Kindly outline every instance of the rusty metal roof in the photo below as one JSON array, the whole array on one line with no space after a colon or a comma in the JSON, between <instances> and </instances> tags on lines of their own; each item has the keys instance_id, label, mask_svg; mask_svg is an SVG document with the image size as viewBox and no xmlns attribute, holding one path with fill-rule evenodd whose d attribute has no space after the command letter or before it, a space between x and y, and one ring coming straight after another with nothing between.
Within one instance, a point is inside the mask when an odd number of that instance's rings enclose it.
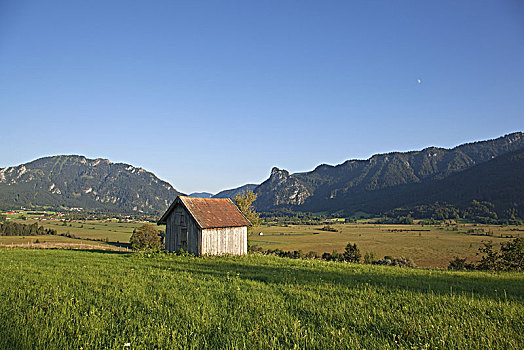
<instances>
[{"instance_id":1,"label":"rusty metal roof","mask_svg":"<svg viewBox=\"0 0 524 350\"><path fill-rule=\"evenodd\" d=\"M232 227L251 226L251 224L234 203L228 198L224 199L212 198L202 198L183 196L178 196L166 212L158 222L160 224L165 224L170 213L178 203L185 207L193 217L201 229Z\"/></svg>"}]
</instances>

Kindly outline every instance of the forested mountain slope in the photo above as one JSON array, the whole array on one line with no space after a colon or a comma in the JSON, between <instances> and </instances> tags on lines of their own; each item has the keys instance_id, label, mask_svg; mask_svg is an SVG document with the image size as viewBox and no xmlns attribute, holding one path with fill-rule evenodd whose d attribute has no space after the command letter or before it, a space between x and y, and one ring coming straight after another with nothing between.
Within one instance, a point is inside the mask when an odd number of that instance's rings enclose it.
<instances>
[{"instance_id":1,"label":"forested mountain slope","mask_svg":"<svg viewBox=\"0 0 524 350\"><path fill-rule=\"evenodd\" d=\"M349 160L336 166L321 165L310 172L291 174L284 170L273 168L269 178L255 189L258 198L255 204L259 210L267 210L283 207L312 211L352 211L364 202L367 208L382 208L398 202L389 200L390 193L387 189L404 188L408 185L434 183L505 154L524 148L524 138L521 131L491 140L464 144L451 149L430 147L420 151L404 152L396 152L375 155L366 160ZM457 189L449 182L446 193L453 194ZM374 205L373 201L381 201L390 204L384 205ZM503 174L496 179L504 178ZM483 182L482 178L475 183ZM402 192L407 196L409 192Z\"/></svg>"},{"instance_id":2,"label":"forested mountain slope","mask_svg":"<svg viewBox=\"0 0 524 350\"><path fill-rule=\"evenodd\" d=\"M159 179L152 173L128 164L120 163L113 163L106 159L88 159L82 156L72 155L62 155L42 158L14 167L0 168L0 206L7 208L20 207L43 206L59 208L68 208L75 207L90 210L98 210L124 212L143 212L154 213L163 211L179 193L168 183Z\"/></svg>"}]
</instances>

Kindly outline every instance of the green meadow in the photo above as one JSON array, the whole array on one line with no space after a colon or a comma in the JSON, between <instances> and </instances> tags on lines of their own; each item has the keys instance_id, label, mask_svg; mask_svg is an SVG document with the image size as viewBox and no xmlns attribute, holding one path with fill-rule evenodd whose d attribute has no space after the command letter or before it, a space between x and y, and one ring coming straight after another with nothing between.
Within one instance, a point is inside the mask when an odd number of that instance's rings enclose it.
<instances>
[{"instance_id":1,"label":"green meadow","mask_svg":"<svg viewBox=\"0 0 524 350\"><path fill-rule=\"evenodd\" d=\"M455 225L397 225L393 224L381 225L370 223L347 224L331 223L336 232L322 230L324 224L316 225L264 225L256 227L248 238L250 244L258 246L264 249L301 250L305 253L315 251L320 254L334 251L343 252L348 242L356 243L363 255L367 252L372 252L379 258L390 256L411 258L417 266L427 268L446 268L451 260L457 257L467 257L469 262L478 260L478 250L486 241L492 241L496 247L515 237L524 237L524 226L483 225L462 223ZM20 214L9 216L14 221L27 224L35 222L47 228L54 229L60 235L68 235L69 237L58 236L18 237L0 236L0 246L37 246L45 243L44 249L57 242L57 247L64 247L69 244L72 248L80 244L102 246L105 250L116 246L119 250L123 244L128 243L134 229L143 224L139 222L124 222L116 220L74 220L65 222L58 220L42 220L29 212L25 212L26 220L20 220ZM165 226L158 226L160 230L165 230Z\"/></svg>"},{"instance_id":2,"label":"green meadow","mask_svg":"<svg viewBox=\"0 0 524 350\"><path fill-rule=\"evenodd\" d=\"M62 244L70 244L74 245L81 244L99 245L107 248L112 246L119 245L116 243L128 243L134 229L144 223L138 222L128 222L111 219L103 220L85 219L79 220L63 221L52 212L39 212L42 214L36 215L30 211L25 211L21 214L5 215L11 220L23 224L30 224L35 223L48 229L52 229L56 231L59 236L37 236L33 237L25 236L14 237L4 236L0 236L0 246L23 245L34 245L38 239L36 244L45 242L49 245L54 242ZM163 226L158 229L165 229ZM24 220L20 219L23 215Z\"/></svg>"},{"instance_id":3,"label":"green meadow","mask_svg":"<svg viewBox=\"0 0 524 350\"><path fill-rule=\"evenodd\" d=\"M101 239L113 242L128 242L134 228L138 227L142 223L128 222L120 222L108 220L83 220L81 221L74 221L65 223L59 222L39 222L40 225L44 225L45 227L54 229L59 233L69 233L80 239Z\"/></svg>"},{"instance_id":4,"label":"green meadow","mask_svg":"<svg viewBox=\"0 0 524 350\"><path fill-rule=\"evenodd\" d=\"M120 250L126 250L126 248L119 247L114 245L109 242L98 241L94 241L83 239L72 238L56 235L39 235L35 236L4 236L0 237L0 247L7 247L12 248L16 247L23 248L53 248L76 249L97 249Z\"/></svg>"},{"instance_id":5,"label":"green meadow","mask_svg":"<svg viewBox=\"0 0 524 350\"><path fill-rule=\"evenodd\" d=\"M15 249L3 248L0 252L0 349L87 349L216 348L249 349L286 348L331 349L335 348L370 349L522 349L524 341L524 273L453 272L277 258L273 256L252 255L241 257L210 257L198 258L165 254L141 254L92 250Z\"/></svg>"}]
</instances>

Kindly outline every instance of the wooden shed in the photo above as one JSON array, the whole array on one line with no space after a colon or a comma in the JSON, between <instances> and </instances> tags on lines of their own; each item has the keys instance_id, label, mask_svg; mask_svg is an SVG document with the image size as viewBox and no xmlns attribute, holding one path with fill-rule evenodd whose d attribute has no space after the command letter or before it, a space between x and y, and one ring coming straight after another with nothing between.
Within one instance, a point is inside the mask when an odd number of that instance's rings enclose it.
<instances>
[{"instance_id":1,"label":"wooden shed","mask_svg":"<svg viewBox=\"0 0 524 350\"><path fill-rule=\"evenodd\" d=\"M183 250L198 256L203 255L221 255L225 254L242 255L247 253L247 227L252 225L230 199L199 198L184 196L178 196L157 223L166 225L165 238L165 249L171 252Z\"/></svg>"}]
</instances>

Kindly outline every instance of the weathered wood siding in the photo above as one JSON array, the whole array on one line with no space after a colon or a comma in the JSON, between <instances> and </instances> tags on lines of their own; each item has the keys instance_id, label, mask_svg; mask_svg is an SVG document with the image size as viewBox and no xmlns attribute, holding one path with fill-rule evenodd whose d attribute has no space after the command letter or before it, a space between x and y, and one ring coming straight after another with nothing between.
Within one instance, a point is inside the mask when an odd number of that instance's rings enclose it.
<instances>
[{"instance_id":1,"label":"weathered wood siding","mask_svg":"<svg viewBox=\"0 0 524 350\"><path fill-rule=\"evenodd\" d=\"M247 227L242 227L220 228L202 230L201 249L201 255L222 255L224 254L241 255L247 254Z\"/></svg>"},{"instance_id":2,"label":"weathered wood siding","mask_svg":"<svg viewBox=\"0 0 524 350\"><path fill-rule=\"evenodd\" d=\"M182 205L177 205L171 213L166 224L165 245L165 249L171 252L182 249L185 251L196 255L200 255L201 239L200 230L195 221Z\"/></svg>"},{"instance_id":3,"label":"weathered wood siding","mask_svg":"<svg viewBox=\"0 0 524 350\"><path fill-rule=\"evenodd\" d=\"M201 229L193 217L182 204L177 204L166 219L165 249L171 252L183 250L198 256L201 255L222 255L226 254L237 255L242 255L247 254L247 227L229 227L225 228Z\"/></svg>"}]
</instances>

